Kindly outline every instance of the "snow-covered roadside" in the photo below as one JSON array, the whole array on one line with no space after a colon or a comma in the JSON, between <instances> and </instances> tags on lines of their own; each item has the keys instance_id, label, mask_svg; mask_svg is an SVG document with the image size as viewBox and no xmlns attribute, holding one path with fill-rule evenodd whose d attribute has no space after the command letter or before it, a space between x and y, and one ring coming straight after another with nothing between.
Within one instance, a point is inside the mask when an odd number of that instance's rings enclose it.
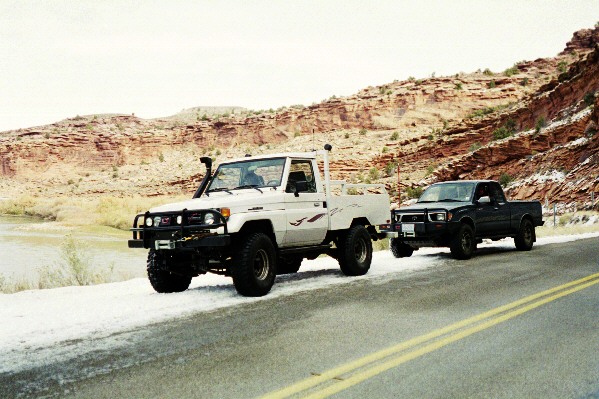
<instances>
[{"instance_id":1,"label":"snow-covered roadside","mask_svg":"<svg viewBox=\"0 0 599 399\"><path fill-rule=\"evenodd\" d=\"M61 359L77 356L82 351L94 349L92 345L79 345L77 350L60 351L60 342L83 340L91 342L118 332L130 330L153 323L169 320L196 313L284 296L334 285L351 283L356 280L397 278L401 274L438 266L448 258L429 256L447 251L447 249L422 249L407 259L395 259L388 250L375 253L370 271L367 275L354 278L345 277L340 272L337 262L330 258L320 258L313 261L303 261L300 273L278 277L271 293L263 298L248 298L237 295L230 278L214 275L207 275L194 279L189 290L182 293L172 294L159 294L154 292L146 279L136 279L123 282L83 287L69 287L45 290L28 291L11 294L0 294L0 360L0 373L11 372L30 368L55 358L59 353ZM579 235L540 238L535 245L543 245L595 237L599 237L599 232ZM513 241L509 239L496 242L484 243L478 247L500 247L513 248ZM106 340L104 345L117 346L121 344L118 339Z\"/></svg>"}]
</instances>

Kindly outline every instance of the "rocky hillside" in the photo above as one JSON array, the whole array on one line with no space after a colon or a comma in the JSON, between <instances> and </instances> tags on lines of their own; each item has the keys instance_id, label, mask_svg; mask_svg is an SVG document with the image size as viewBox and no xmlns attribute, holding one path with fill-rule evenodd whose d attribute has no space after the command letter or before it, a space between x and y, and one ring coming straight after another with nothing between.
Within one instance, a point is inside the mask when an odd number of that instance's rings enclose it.
<instances>
[{"instance_id":1,"label":"rocky hillside","mask_svg":"<svg viewBox=\"0 0 599 399\"><path fill-rule=\"evenodd\" d=\"M352 96L335 98L308 106L295 106L266 111L253 111L234 107L189 109L174 117L146 120L130 115L95 115L72 118L50 125L0 133L0 196L16 196L22 193L53 196L113 194L127 196L133 194L150 195L192 193L201 176L199 157L209 155L218 160L250 153L254 154L293 150L308 150L328 142L334 145L332 170L336 177L356 181L383 181L397 197L397 166L401 177L401 193L403 201L421 186L440 180L463 178L498 178L508 185L511 198L572 202L588 200L590 191L599 192L598 105L595 93L599 88L599 28L577 31L562 53L553 58L519 62L504 71L485 70L442 77L415 78L367 88Z\"/></svg>"}]
</instances>

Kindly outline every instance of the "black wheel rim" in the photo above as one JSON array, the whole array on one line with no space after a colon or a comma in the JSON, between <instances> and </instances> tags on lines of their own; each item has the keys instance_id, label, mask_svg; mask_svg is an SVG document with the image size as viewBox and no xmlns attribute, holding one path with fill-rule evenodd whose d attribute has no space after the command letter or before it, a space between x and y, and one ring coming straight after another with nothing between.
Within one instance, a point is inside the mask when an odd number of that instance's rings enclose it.
<instances>
[{"instance_id":1,"label":"black wheel rim","mask_svg":"<svg viewBox=\"0 0 599 399\"><path fill-rule=\"evenodd\" d=\"M254 260L254 271L255 275L258 280L264 280L268 275L270 267L269 257L266 251L262 249L259 249L256 254Z\"/></svg>"},{"instance_id":2,"label":"black wheel rim","mask_svg":"<svg viewBox=\"0 0 599 399\"><path fill-rule=\"evenodd\" d=\"M470 233L465 231L462 235L461 244L463 252L466 253L470 252L470 251L472 247L472 237Z\"/></svg>"},{"instance_id":3,"label":"black wheel rim","mask_svg":"<svg viewBox=\"0 0 599 399\"><path fill-rule=\"evenodd\" d=\"M533 237L532 230L528 224L527 226L525 226L523 233L524 242L528 244L530 244L532 241Z\"/></svg>"},{"instance_id":4,"label":"black wheel rim","mask_svg":"<svg viewBox=\"0 0 599 399\"><path fill-rule=\"evenodd\" d=\"M360 263L364 263L366 259L368 254L367 247L366 243L363 238L358 238L355 243L354 248L355 259Z\"/></svg>"}]
</instances>

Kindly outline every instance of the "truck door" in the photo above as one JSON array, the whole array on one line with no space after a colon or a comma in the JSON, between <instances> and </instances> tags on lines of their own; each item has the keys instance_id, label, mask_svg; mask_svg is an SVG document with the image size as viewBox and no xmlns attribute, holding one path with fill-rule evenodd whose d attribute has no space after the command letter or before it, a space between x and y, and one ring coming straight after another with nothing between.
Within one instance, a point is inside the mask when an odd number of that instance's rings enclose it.
<instances>
[{"instance_id":1,"label":"truck door","mask_svg":"<svg viewBox=\"0 0 599 399\"><path fill-rule=\"evenodd\" d=\"M494 221L493 227L493 231L501 233L505 233L509 231L511 214L510 205L507 201L500 185L495 182L491 182L489 186L490 190L491 203L498 209L498 214Z\"/></svg>"},{"instance_id":2,"label":"truck door","mask_svg":"<svg viewBox=\"0 0 599 399\"><path fill-rule=\"evenodd\" d=\"M475 192L476 216L476 231L477 235L488 236L499 235L505 232L509 224L509 207L506 202L500 187L499 188L499 194L493 183L480 183ZM490 203L478 203L477 200L484 196L489 197L491 201Z\"/></svg>"},{"instance_id":3,"label":"truck door","mask_svg":"<svg viewBox=\"0 0 599 399\"><path fill-rule=\"evenodd\" d=\"M324 240L328 226L328 212L324 205L326 199L322 187L317 187L313 162L310 160L292 160L290 166L289 174L287 180L285 194L285 211L287 218L287 223L286 227L287 231L283 244L287 246L308 245L319 244ZM302 181L307 183L308 190L296 193L297 182Z\"/></svg>"}]
</instances>

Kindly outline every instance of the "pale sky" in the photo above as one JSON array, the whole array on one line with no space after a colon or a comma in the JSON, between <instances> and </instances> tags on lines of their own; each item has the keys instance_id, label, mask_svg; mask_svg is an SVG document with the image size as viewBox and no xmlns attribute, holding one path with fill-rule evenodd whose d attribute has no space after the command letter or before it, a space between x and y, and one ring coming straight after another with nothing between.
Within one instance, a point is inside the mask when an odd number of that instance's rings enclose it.
<instances>
[{"instance_id":1,"label":"pale sky","mask_svg":"<svg viewBox=\"0 0 599 399\"><path fill-rule=\"evenodd\" d=\"M110 0L101 1L67 0L0 0L0 131L51 123L76 115L123 113L149 118L172 115L183 109L198 106L240 106L257 110L297 104L309 105L332 96L347 96L369 86L415 77L441 76L487 68L500 72L519 61L554 56L562 50L574 31L593 27L599 20L599 1L504 0L352 1L306 1Z\"/></svg>"}]
</instances>

